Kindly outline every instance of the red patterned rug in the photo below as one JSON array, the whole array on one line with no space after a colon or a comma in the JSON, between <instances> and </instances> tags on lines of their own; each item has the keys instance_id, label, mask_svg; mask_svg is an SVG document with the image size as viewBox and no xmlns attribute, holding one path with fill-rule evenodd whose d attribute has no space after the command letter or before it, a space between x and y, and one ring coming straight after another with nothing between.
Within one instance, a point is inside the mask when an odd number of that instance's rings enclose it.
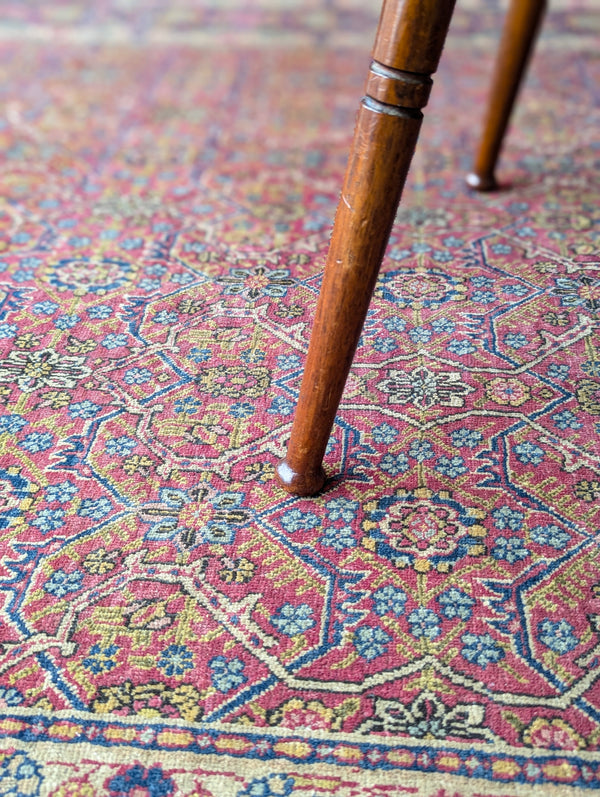
<instances>
[{"instance_id":1,"label":"red patterned rug","mask_svg":"<svg viewBox=\"0 0 600 797\"><path fill-rule=\"evenodd\" d=\"M464 3L457 12L390 247L327 454L328 488L316 499L293 499L274 486L273 471L288 436L327 244L376 22L374 7L354 0L268 2L1 2L0 7L0 539L0 795L71 797L279 797L580 795L600 787L600 570L598 559L600 476L599 47L599 14L592 1L556 3L546 23L501 164L502 191L474 196L463 186L479 128L501 14L494 3Z\"/></svg>"}]
</instances>

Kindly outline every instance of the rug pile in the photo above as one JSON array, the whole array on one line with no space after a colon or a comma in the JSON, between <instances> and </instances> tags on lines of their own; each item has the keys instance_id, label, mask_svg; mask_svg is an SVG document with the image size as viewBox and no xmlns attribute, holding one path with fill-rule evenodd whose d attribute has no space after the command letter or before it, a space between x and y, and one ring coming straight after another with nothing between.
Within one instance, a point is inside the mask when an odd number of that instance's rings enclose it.
<instances>
[{"instance_id":1,"label":"rug pile","mask_svg":"<svg viewBox=\"0 0 600 797\"><path fill-rule=\"evenodd\" d=\"M1 0L0 16L0 795L65 797L281 797L518 797L586 794L600 787L600 390L599 16L592 0L553 3L507 143L495 195L473 195L463 186L476 142L502 12L491 1L459 4L393 235L327 454L328 486L317 499L295 499L281 492L272 479L290 428L331 226L376 22L377 6L351 0L191 2L22 2Z\"/></svg>"}]
</instances>

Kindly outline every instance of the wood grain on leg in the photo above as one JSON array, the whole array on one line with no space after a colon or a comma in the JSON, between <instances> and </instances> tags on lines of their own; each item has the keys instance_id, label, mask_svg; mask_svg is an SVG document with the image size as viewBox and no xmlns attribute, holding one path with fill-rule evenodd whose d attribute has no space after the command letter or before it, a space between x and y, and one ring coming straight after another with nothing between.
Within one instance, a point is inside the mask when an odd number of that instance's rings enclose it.
<instances>
[{"instance_id":1,"label":"wood grain on leg","mask_svg":"<svg viewBox=\"0 0 600 797\"><path fill-rule=\"evenodd\" d=\"M287 491L300 495L314 494L322 488L325 480L322 461L392 227L405 180L416 144L422 118L421 108L427 103L431 86L430 74L437 68L453 9L454 0L386 0L383 6L364 98L359 109L353 142L335 222L297 406L286 457L277 468L278 480Z\"/></svg>"},{"instance_id":2,"label":"wood grain on leg","mask_svg":"<svg viewBox=\"0 0 600 797\"><path fill-rule=\"evenodd\" d=\"M527 65L546 6L546 0L511 0L502 35L484 122L482 135L472 172L465 178L470 187L483 191L497 188L495 169L511 114Z\"/></svg>"}]
</instances>

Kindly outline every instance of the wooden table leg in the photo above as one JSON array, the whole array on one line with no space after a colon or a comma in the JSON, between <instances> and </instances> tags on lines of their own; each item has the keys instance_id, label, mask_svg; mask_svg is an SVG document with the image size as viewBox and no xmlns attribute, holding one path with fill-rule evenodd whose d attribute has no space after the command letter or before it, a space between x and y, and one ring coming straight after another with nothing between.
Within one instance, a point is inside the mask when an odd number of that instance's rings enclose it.
<instances>
[{"instance_id":1,"label":"wooden table leg","mask_svg":"<svg viewBox=\"0 0 600 797\"><path fill-rule=\"evenodd\" d=\"M286 457L277 468L278 481L287 491L300 495L314 494L322 488L325 480L322 461L392 227L405 180L416 144L422 118L421 108L427 104L432 81L429 76L437 69L454 5L454 0L384 0L364 97L359 110L354 138L335 222L297 406Z\"/></svg>"},{"instance_id":2,"label":"wooden table leg","mask_svg":"<svg viewBox=\"0 0 600 797\"><path fill-rule=\"evenodd\" d=\"M546 6L546 0L511 0L502 35L484 122L482 136L472 172L465 178L470 187L483 191L497 188L495 169L511 114L527 65Z\"/></svg>"}]
</instances>

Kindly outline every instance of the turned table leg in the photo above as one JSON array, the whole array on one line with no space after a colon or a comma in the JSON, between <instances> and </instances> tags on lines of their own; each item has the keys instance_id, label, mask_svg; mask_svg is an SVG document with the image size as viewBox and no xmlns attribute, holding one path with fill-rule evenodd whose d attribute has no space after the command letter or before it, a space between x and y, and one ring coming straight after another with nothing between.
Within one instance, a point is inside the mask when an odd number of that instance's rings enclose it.
<instances>
[{"instance_id":1,"label":"turned table leg","mask_svg":"<svg viewBox=\"0 0 600 797\"><path fill-rule=\"evenodd\" d=\"M322 461L392 227L405 180L417 140L422 118L421 108L427 104L431 86L430 74L436 71L454 6L454 0L385 0L374 45L373 58L357 120L355 133L335 222L297 406L286 457L277 468L278 481L287 491L300 495L314 494L322 488L325 480Z\"/></svg>"},{"instance_id":2,"label":"turned table leg","mask_svg":"<svg viewBox=\"0 0 600 797\"><path fill-rule=\"evenodd\" d=\"M546 0L511 0L502 35L484 122L482 136L472 172L466 178L468 186L482 191L497 189L495 169L518 90L524 76L527 64L546 5Z\"/></svg>"}]
</instances>

